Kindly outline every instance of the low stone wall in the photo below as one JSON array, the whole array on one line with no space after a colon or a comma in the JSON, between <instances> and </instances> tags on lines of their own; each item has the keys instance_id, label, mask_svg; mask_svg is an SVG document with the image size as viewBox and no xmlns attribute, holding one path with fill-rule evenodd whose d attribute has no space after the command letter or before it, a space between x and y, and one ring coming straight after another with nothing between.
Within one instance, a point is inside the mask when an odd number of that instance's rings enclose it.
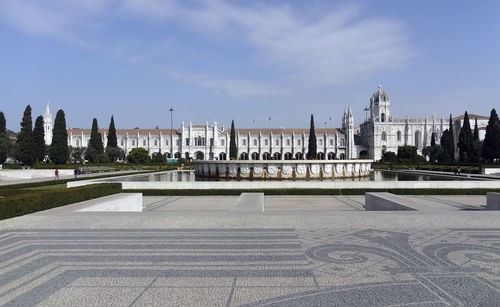
<instances>
[{"instance_id":1,"label":"low stone wall","mask_svg":"<svg viewBox=\"0 0 500 307\"><path fill-rule=\"evenodd\" d=\"M280 161L272 160L214 161L205 160L201 161L194 161L196 176L217 178L252 179L258 180L263 179L291 180L298 179L304 180L312 179L328 179L358 177L369 176L370 173L372 160L290 160Z\"/></svg>"},{"instance_id":2,"label":"low stone wall","mask_svg":"<svg viewBox=\"0 0 500 307\"><path fill-rule=\"evenodd\" d=\"M41 178L54 178L55 169L22 169L16 170L6 169L2 169L0 172L0 179L5 181L14 180L26 179ZM72 176L75 172L71 169L60 169L59 172L60 177L63 176Z\"/></svg>"}]
</instances>

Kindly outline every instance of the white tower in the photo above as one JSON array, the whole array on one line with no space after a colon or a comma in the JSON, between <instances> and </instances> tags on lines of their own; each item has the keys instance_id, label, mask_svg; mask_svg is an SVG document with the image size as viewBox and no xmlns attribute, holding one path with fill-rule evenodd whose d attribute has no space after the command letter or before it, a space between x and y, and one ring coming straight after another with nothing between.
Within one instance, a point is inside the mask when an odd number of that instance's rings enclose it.
<instances>
[{"instance_id":1,"label":"white tower","mask_svg":"<svg viewBox=\"0 0 500 307\"><path fill-rule=\"evenodd\" d=\"M379 84L377 92L376 90L370 100L370 120L374 122L387 122L391 121L390 110L390 100L387 94L382 90L382 86Z\"/></svg>"},{"instance_id":2,"label":"white tower","mask_svg":"<svg viewBox=\"0 0 500 307\"><path fill-rule=\"evenodd\" d=\"M348 109L348 110L344 112L343 120L342 124L343 128L346 138L346 159L353 159L357 157L355 157L354 140L354 123L353 116L350 105Z\"/></svg>"},{"instance_id":3,"label":"white tower","mask_svg":"<svg viewBox=\"0 0 500 307\"><path fill-rule=\"evenodd\" d=\"M43 115L44 123L44 129L45 143L48 145L50 145L52 141L52 131L53 127L52 120L52 116L50 112L49 103L47 103L47 104L44 116Z\"/></svg>"}]
</instances>

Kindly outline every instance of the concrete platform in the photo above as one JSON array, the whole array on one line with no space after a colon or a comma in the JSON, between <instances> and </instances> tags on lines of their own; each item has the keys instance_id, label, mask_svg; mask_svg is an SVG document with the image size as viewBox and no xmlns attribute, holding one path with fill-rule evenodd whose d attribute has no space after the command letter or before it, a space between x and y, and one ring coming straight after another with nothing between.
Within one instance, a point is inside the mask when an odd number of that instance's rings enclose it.
<instances>
[{"instance_id":1,"label":"concrete platform","mask_svg":"<svg viewBox=\"0 0 500 307\"><path fill-rule=\"evenodd\" d=\"M363 196L264 196L265 210L257 214L234 214L233 209L240 197L143 197L144 212L76 212L82 204L66 206L7 220L0 221L0 305L26 306L99 305L158 306L172 305L255 306L269 305L284 306L312 305L361 306L435 306L460 305L493 306L500 301L500 211L476 210L463 210L463 206L484 209L486 196L404 196L413 202L436 210L377 212L365 212Z\"/></svg>"}]
</instances>

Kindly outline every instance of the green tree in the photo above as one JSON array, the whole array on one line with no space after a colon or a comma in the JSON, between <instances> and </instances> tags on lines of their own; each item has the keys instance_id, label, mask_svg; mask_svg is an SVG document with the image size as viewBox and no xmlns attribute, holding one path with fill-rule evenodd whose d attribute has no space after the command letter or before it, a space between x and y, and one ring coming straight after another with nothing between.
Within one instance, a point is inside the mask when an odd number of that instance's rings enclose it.
<instances>
[{"instance_id":1,"label":"green tree","mask_svg":"<svg viewBox=\"0 0 500 307\"><path fill-rule=\"evenodd\" d=\"M114 118L112 115L111 119L108 132L107 139L107 147L118 147L117 138L114 120Z\"/></svg>"},{"instance_id":2,"label":"green tree","mask_svg":"<svg viewBox=\"0 0 500 307\"><path fill-rule=\"evenodd\" d=\"M388 163L393 163L397 162L397 157L396 153L395 153L391 151L387 151L386 153L385 151L382 157L382 161Z\"/></svg>"},{"instance_id":3,"label":"green tree","mask_svg":"<svg viewBox=\"0 0 500 307\"><path fill-rule=\"evenodd\" d=\"M436 144L435 135L434 131L431 136L431 147L434 147Z\"/></svg>"},{"instance_id":4,"label":"green tree","mask_svg":"<svg viewBox=\"0 0 500 307\"><path fill-rule=\"evenodd\" d=\"M151 159L147 150L141 147L139 147L131 150L129 154L127 156L127 161L130 163L148 163Z\"/></svg>"},{"instance_id":5,"label":"green tree","mask_svg":"<svg viewBox=\"0 0 500 307\"><path fill-rule=\"evenodd\" d=\"M53 131L52 142L50 146L50 157L53 163L62 165L66 163L69 158L68 136L67 133L65 115L64 111L61 108L56 114Z\"/></svg>"},{"instance_id":6,"label":"green tree","mask_svg":"<svg viewBox=\"0 0 500 307\"><path fill-rule=\"evenodd\" d=\"M106 150L106 155L107 155L109 160L113 162L114 162L117 160L123 160L125 157L125 153L123 149L119 147L107 147Z\"/></svg>"},{"instance_id":7,"label":"green tree","mask_svg":"<svg viewBox=\"0 0 500 307\"><path fill-rule=\"evenodd\" d=\"M316 138L314 122L314 118L312 114L311 115L310 124L310 128L308 144L308 149L307 158L308 160L312 160L317 159L317 142Z\"/></svg>"},{"instance_id":8,"label":"green tree","mask_svg":"<svg viewBox=\"0 0 500 307\"><path fill-rule=\"evenodd\" d=\"M0 164L3 164L6 160L8 156L9 150L10 141L8 137L7 138L6 126L6 122L5 117L3 112L0 112Z\"/></svg>"},{"instance_id":9,"label":"green tree","mask_svg":"<svg viewBox=\"0 0 500 307\"><path fill-rule=\"evenodd\" d=\"M485 160L490 162L494 162L495 160L500 158L500 121L495 109L492 109L490 115L490 116L486 130L485 138L483 142L482 152L482 156Z\"/></svg>"},{"instance_id":10,"label":"green tree","mask_svg":"<svg viewBox=\"0 0 500 307\"><path fill-rule=\"evenodd\" d=\"M46 147L45 145L44 122L43 118L42 116L38 116L35 121L35 125L33 131L34 153L34 157L35 161L42 162L45 158Z\"/></svg>"},{"instance_id":11,"label":"green tree","mask_svg":"<svg viewBox=\"0 0 500 307\"><path fill-rule=\"evenodd\" d=\"M467 162L472 161L475 155L473 145L473 138L469 118L467 110L464 115L464 121L459 134L459 140L458 145L460 157L460 162Z\"/></svg>"},{"instance_id":12,"label":"green tree","mask_svg":"<svg viewBox=\"0 0 500 307\"><path fill-rule=\"evenodd\" d=\"M438 156L438 159L439 163L450 163L454 161L454 144L452 131L451 133L449 129L446 129L443 133L441 137L440 143L441 145L441 150Z\"/></svg>"},{"instance_id":13,"label":"green tree","mask_svg":"<svg viewBox=\"0 0 500 307\"><path fill-rule=\"evenodd\" d=\"M237 149L236 140L236 136L234 124L234 120L233 119L231 124L230 139L230 156L229 154L231 160L237 159L238 150Z\"/></svg>"},{"instance_id":14,"label":"green tree","mask_svg":"<svg viewBox=\"0 0 500 307\"><path fill-rule=\"evenodd\" d=\"M477 118L476 116L475 121L473 136L473 141L475 142L480 141L479 136L479 131L478 127Z\"/></svg>"},{"instance_id":15,"label":"green tree","mask_svg":"<svg viewBox=\"0 0 500 307\"><path fill-rule=\"evenodd\" d=\"M102 138L102 135L99 133L97 120L95 117L93 120L90 139L89 142L87 153L87 158L93 163L98 163L97 158L100 155L104 153Z\"/></svg>"},{"instance_id":16,"label":"green tree","mask_svg":"<svg viewBox=\"0 0 500 307\"><path fill-rule=\"evenodd\" d=\"M418 160L417 147L408 145L404 146L399 146L398 149L397 156L399 160L404 161L412 162Z\"/></svg>"},{"instance_id":17,"label":"green tree","mask_svg":"<svg viewBox=\"0 0 500 307\"><path fill-rule=\"evenodd\" d=\"M155 163L160 163L160 164L165 162L166 161L163 154L160 152L156 152L152 154L152 162Z\"/></svg>"},{"instance_id":18,"label":"green tree","mask_svg":"<svg viewBox=\"0 0 500 307\"><path fill-rule=\"evenodd\" d=\"M16 146L17 144L17 152L16 156L17 160L26 165L32 165L34 161L34 149L33 136L32 125L31 108L28 104L24 112L21 124L21 129L17 137Z\"/></svg>"}]
</instances>

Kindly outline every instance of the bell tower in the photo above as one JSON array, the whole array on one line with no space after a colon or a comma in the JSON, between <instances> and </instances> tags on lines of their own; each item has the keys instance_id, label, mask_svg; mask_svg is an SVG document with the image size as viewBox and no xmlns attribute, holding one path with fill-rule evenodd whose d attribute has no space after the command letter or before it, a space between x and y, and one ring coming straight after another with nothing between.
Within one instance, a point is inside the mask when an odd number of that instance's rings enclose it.
<instances>
[{"instance_id":1,"label":"bell tower","mask_svg":"<svg viewBox=\"0 0 500 307\"><path fill-rule=\"evenodd\" d=\"M44 133L45 143L46 145L50 145L52 141L52 131L53 127L52 120L52 116L50 112L49 103L47 103L46 109L43 117L44 123Z\"/></svg>"},{"instance_id":2,"label":"bell tower","mask_svg":"<svg viewBox=\"0 0 500 307\"><path fill-rule=\"evenodd\" d=\"M377 89L374 93L370 99L370 120L373 122L387 122L391 121L390 108L390 99L388 95L382 90L382 86L380 84Z\"/></svg>"}]
</instances>

